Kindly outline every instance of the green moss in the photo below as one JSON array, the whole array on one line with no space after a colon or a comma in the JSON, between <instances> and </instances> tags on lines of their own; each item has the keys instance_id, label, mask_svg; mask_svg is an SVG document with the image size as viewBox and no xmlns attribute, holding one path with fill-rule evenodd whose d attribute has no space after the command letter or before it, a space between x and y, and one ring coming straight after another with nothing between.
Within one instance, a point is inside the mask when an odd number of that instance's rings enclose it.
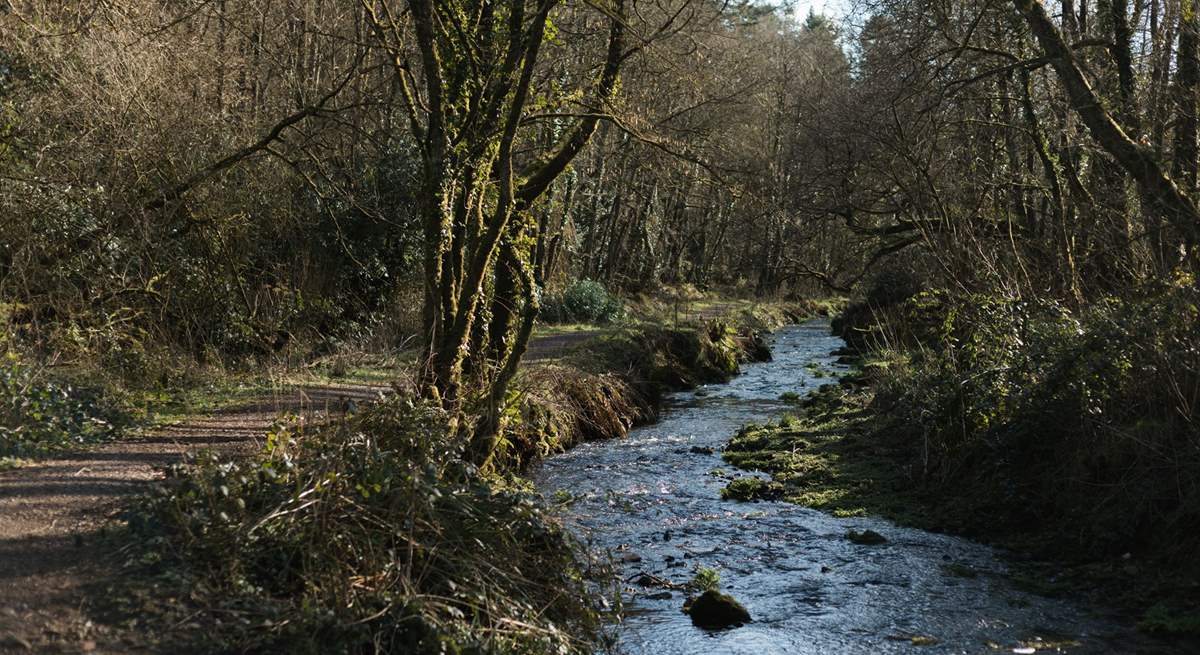
<instances>
[{"instance_id":1,"label":"green moss","mask_svg":"<svg viewBox=\"0 0 1200 655\"><path fill-rule=\"evenodd\" d=\"M776 499L783 493L783 486L776 482L754 478L742 478L731 481L720 493L723 500L735 500L741 502L745 502L764 499Z\"/></svg>"},{"instance_id":2,"label":"green moss","mask_svg":"<svg viewBox=\"0 0 1200 655\"><path fill-rule=\"evenodd\" d=\"M699 567L689 584L690 587L699 591L719 591L720 585L720 574L714 569L706 567Z\"/></svg>"},{"instance_id":3,"label":"green moss","mask_svg":"<svg viewBox=\"0 0 1200 655\"><path fill-rule=\"evenodd\" d=\"M691 617L693 624L699 627L709 629L722 629L742 624L751 621L751 616L744 606L730 596L718 592L714 590L709 590L697 597L686 601L683 610Z\"/></svg>"},{"instance_id":4,"label":"green moss","mask_svg":"<svg viewBox=\"0 0 1200 655\"><path fill-rule=\"evenodd\" d=\"M1172 607L1169 603L1159 602L1147 609L1146 613L1138 623L1139 629L1159 635L1200 635L1200 611L1196 611L1195 607L1182 608L1178 607Z\"/></svg>"},{"instance_id":5,"label":"green moss","mask_svg":"<svg viewBox=\"0 0 1200 655\"><path fill-rule=\"evenodd\" d=\"M862 412L870 396L865 392L847 390L836 385L825 385L804 400L801 414L785 417L775 424L763 426L755 425L745 427L729 442L722 456L728 463L739 468L770 473L774 481L782 484L782 497L789 501L842 516L860 516L870 513L894 518L906 518L913 511L912 502L899 493L911 483L896 463L894 450L875 440L874 423Z\"/></svg>"},{"instance_id":6,"label":"green moss","mask_svg":"<svg viewBox=\"0 0 1200 655\"><path fill-rule=\"evenodd\" d=\"M1149 608L1138 625L1139 629L1150 633L1172 635L1200 635L1200 613L1195 608L1183 609L1175 608L1163 603L1159 603Z\"/></svg>"},{"instance_id":7,"label":"green moss","mask_svg":"<svg viewBox=\"0 0 1200 655\"><path fill-rule=\"evenodd\" d=\"M1019 571L1009 577L1009 582L1017 589L1032 594L1049 598L1058 598L1066 596L1071 590L1062 580L1053 580L1030 571Z\"/></svg>"}]
</instances>

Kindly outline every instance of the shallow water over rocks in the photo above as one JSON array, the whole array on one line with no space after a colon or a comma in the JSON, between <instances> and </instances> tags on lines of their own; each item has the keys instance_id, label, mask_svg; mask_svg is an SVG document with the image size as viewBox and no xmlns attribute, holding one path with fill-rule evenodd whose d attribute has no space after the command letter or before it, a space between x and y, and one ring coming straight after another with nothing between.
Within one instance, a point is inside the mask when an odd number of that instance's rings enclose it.
<instances>
[{"instance_id":1,"label":"shallow water over rocks","mask_svg":"<svg viewBox=\"0 0 1200 655\"><path fill-rule=\"evenodd\" d=\"M712 474L714 469L735 472L720 459L720 449L740 426L786 413L791 405L778 399L785 392L803 393L831 380L839 368L830 353L843 344L822 321L782 329L774 336L773 362L749 365L734 381L672 396L659 423L635 430L626 440L587 444L545 462L535 479L547 497L565 491L576 499L565 511L567 523L596 549L610 551L627 583L625 620L618 626L615 652L654 655L709 653L781 654L834 653L982 653L1057 652L1050 644L1077 643L1062 650L1072 653L1170 653L1084 606L1022 592L1007 581L1004 554L964 539L901 527L875 518L841 518L782 502L738 503L719 499L726 480ZM643 573L682 586L701 565L720 572L721 588L748 608L754 621L736 629L709 632L696 627L681 610L685 592L632 583ZM856 545L845 538L849 530L875 530L888 540L878 545Z\"/></svg>"}]
</instances>

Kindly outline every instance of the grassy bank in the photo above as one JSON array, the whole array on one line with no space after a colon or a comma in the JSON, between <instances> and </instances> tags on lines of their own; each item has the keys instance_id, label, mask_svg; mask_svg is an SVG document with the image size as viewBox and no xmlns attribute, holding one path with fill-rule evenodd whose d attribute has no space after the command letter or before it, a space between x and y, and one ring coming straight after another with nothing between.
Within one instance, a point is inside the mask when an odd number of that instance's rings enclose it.
<instances>
[{"instance_id":1,"label":"grassy bank","mask_svg":"<svg viewBox=\"0 0 1200 655\"><path fill-rule=\"evenodd\" d=\"M129 583L104 594L124 600L111 608L109 620L163 639L154 647L201 651L278 652L549 653L590 652L599 641L608 588L605 569L590 566L579 549L524 489L519 472L535 460L584 440L621 437L634 423L652 418L665 391L730 379L744 360L766 357L762 332L790 319L782 306L761 306L720 319L667 327L648 322L610 327L561 358L527 367L506 411L501 451L483 472L460 464L460 444L448 432L442 412L399 394L332 425L283 430L271 435L264 453L246 460L224 460L209 454L173 470L166 481L130 514L122 539Z\"/></svg>"},{"instance_id":2,"label":"grassy bank","mask_svg":"<svg viewBox=\"0 0 1200 655\"><path fill-rule=\"evenodd\" d=\"M851 316L840 323L863 352L862 369L837 385L827 386L798 404L796 415L771 425L747 427L730 442L725 456L733 465L770 472L774 481L731 491L739 496L772 495L841 515L876 514L923 528L958 533L1030 553L1053 564L1025 567L1022 582L1047 592L1092 594L1131 613L1149 631L1188 632L1200 627L1194 608L1200 599L1200 541L1200 437L1194 412L1200 392L1196 293L1188 283L1148 289L1137 298L1111 299L1074 312L1053 304L933 293L919 294L876 313L872 323Z\"/></svg>"},{"instance_id":3,"label":"grassy bank","mask_svg":"<svg viewBox=\"0 0 1200 655\"><path fill-rule=\"evenodd\" d=\"M665 393L731 380L745 362L766 360L771 356L765 342L766 334L784 324L808 318L818 306L793 303L759 303L747 301L722 301L717 312L693 315L693 319L677 324L663 314L640 308L638 317L603 329L557 359L538 362L525 367L507 411L506 426L495 461L497 471L519 471L539 459L583 441L624 437L632 427L655 419Z\"/></svg>"}]
</instances>

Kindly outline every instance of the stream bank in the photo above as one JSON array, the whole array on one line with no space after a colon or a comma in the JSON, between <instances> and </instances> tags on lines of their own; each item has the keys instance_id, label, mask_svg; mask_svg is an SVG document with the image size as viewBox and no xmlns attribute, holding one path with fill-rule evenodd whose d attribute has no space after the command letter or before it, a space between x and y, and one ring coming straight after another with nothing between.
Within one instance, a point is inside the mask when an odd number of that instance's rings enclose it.
<instances>
[{"instance_id":1,"label":"stream bank","mask_svg":"<svg viewBox=\"0 0 1200 655\"><path fill-rule=\"evenodd\" d=\"M640 407L613 403L608 382L655 408L665 389L730 378L762 345L753 317L728 316L668 327L647 323L609 332L550 362L540 362L525 372L558 400L578 393L589 401L565 406L525 388L512 399L508 453L494 461L494 475L463 466L445 412L402 392L362 405L339 419L270 429L259 453L228 456L214 451L169 467L166 478L130 506L99 546L107 558L88 582L86 618L104 627L89 634L100 651L277 652L488 652L536 653L591 652L599 623L592 596L583 586L574 545L528 495L519 467L580 440L622 436L639 417ZM519 413L540 402L557 432L546 431ZM520 429L533 438L521 444ZM512 632L514 622L528 629Z\"/></svg>"},{"instance_id":2,"label":"stream bank","mask_svg":"<svg viewBox=\"0 0 1200 655\"><path fill-rule=\"evenodd\" d=\"M779 398L805 394L845 370L831 353L843 345L821 321L780 330L773 339L773 362L748 365L732 382L669 396L660 422L634 430L624 441L589 443L547 460L534 477L540 489L560 503L567 525L604 558L609 556L626 584L623 620L615 629L615 653L757 653L909 652L916 644L936 653L1011 652L1015 649L1068 650L1082 653L1169 652L1095 609L1066 599L1041 597L1010 582L1010 563L1000 551L957 537L909 528L868 516L836 516L794 504L771 501L744 503L721 500L721 492L732 479L763 478L761 474L732 472L719 453L728 437L742 427L793 412L795 402ZM696 628L681 610L689 581L708 569L720 576L720 588L743 603L755 620L739 629L711 632ZM880 533L887 542L874 545L857 544L847 538L850 531Z\"/></svg>"}]
</instances>

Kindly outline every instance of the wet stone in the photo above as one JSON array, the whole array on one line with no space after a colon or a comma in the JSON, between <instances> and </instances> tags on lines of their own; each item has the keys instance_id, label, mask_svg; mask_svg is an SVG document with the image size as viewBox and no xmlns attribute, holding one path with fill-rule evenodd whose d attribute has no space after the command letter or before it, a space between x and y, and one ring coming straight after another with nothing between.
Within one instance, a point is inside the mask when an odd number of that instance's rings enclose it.
<instances>
[{"instance_id":1,"label":"wet stone","mask_svg":"<svg viewBox=\"0 0 1200 655\"><path fill-rule=\"evenodd\" d=\"M879 533L872 530L868 529L861 532L851 530L847 532L846 537L850 542L860 545L878 545L886 543L887 539Z\"/></svg>"},{"instance_id":2,"label":"wet stone","mask_svg":"<svg viewBox=\"0 0 1200 655\"><path fill-rule=\"evenodd\" d=\"M687 600L683 609L690 617L695 626L707 629L724 629L739 626L752 620L749 611L729 595L710 590L695 598Z\"/></svg>"}]
</instances>

